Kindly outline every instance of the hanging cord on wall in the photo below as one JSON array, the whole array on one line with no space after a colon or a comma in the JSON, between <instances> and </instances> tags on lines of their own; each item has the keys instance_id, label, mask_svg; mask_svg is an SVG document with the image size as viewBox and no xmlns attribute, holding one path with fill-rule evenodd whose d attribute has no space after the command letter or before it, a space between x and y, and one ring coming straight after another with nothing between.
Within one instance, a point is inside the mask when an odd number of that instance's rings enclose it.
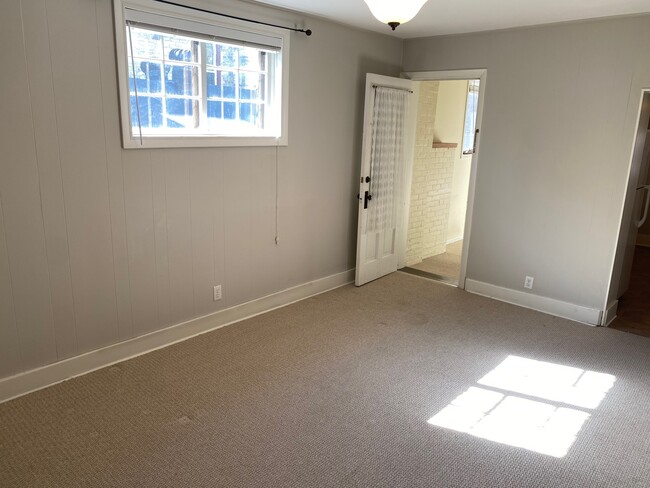
<instances>
[{"instance_id":1,"label":"hanging cord on wall","mask_svg":"<svg viewBox=\"0 0 650 488\"><path fill-rule=\"evenodd\" d=\"M279 139L280 138L276 139L275 154L275 243L277 247L279 244Z\"/></svg>"},{"instance_id":2,"label":"hanging cord on wall","mask_svg":"<svg viewBox=\"0 0 650 488\"><path fill-rule=\"evenodd\" d=\"M222 13L196 7L181 4L166 0L154 0L160 3L166 4L189 9L201 12L233 19L262 25L303 33L308 36L312 35L311 29L304 29L289 27L241 17Z\"/></svg>"},{"instance_id":3,"label":"hanging cord on wall","mask_svg":"<svg viewBox=\"0 0 650 488\"><path fill-rule=\"evenodd\" d=\"M140 144L143 145L142 130L140 112L140 108L138 96L137 81L136 73L135 69L132 39L131 24L127 23L129 34L129 44L131 59L131 65L133 72L134 89L135 93L136 109L137 119L139 132L139 136Z\"/></svg>"}]
</instances>

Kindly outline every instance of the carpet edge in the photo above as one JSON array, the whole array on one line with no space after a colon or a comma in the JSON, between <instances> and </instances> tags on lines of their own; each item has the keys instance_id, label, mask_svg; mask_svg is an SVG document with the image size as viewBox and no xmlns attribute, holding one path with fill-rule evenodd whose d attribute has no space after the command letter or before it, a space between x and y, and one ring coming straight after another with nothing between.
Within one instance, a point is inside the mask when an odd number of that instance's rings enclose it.
<instances>
[{"instance_id":1,"label":"carpet edge","mask_svg":"<svg viewBox=\"0 0 650 488\"><path fill-rule=\"evenodd\" d=\"M98 349L11 376L0 379L0 404L30 393L126 360L166 347L270 311L343 286L353 282L355 269L353 269L308 282L222 310L186 321Z\"/></svg>"}]
</instances>

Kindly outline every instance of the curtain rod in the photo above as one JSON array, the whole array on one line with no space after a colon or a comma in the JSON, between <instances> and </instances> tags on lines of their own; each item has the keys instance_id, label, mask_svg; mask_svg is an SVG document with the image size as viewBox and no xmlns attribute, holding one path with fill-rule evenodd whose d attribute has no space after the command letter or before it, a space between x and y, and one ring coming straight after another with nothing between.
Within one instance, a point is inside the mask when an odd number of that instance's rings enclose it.
<instances>
[{"instance_id":1,"label":"curtain rod","mask_svg":"<svg viewBox=\"0 0 650 488\"><path fill-rule=\"evenodd\" d=\"M413 92L414 91L409 89L403 88L394 87L386 86L382 85L372 84L372 88L374 89L378 88L378 87L391 89L401 91L406 91L412 94Z\"/></svg>"},{"instance_id":2,"label":"curtain rod","mask_svg":"<svg viewBox=\"0 0 650 488\"><path fill-rule=\"evenodd\" d=\"M160 3L166 4L210 14L257 24L264 25L287 30L303 33L308 36L312 36L312 29L302 29L289 27L241 17L236 16L213 11L196 7L184 5L166 0L154 0Z\"/></svg>"}]
</instances>

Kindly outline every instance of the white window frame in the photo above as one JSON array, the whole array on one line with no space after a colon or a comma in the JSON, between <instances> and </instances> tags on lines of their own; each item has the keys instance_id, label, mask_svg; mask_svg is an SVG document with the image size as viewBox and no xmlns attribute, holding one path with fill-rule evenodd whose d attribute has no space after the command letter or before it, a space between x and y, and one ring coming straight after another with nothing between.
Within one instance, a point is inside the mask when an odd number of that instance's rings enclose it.
<instances>
[{"instance_id":1,"label":"white window frame","mask_svg":"<svg viewBox=\"0 0 650 488\"><path fill-rule=\"evenodd\" d=\"M290 34L285 30L212 15L149 0L114 0L116 44L121 127L122 131L122 144L125 149L134 148L220 147L253 146L288 146L288 104L289 82L289 54ZM281 79L280 100L277 106L280 110L280 128L278 136L258 136L244 135L240 136L208 135L169 135L159 136L134 134L131 124L130 95L128 75L128 63L129 47L126 42L127 30L125 8L153 14L164 15L183 21L206 23L254 36L264 36L276 38L281 44Z\"/></svg>"}]
</instances>

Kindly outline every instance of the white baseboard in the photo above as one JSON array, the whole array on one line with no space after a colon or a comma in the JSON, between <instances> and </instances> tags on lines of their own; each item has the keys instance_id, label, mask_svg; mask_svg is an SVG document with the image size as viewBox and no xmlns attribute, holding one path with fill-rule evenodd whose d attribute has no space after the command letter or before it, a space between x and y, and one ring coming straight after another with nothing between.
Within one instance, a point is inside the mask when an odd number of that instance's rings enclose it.
<instances>
[{"instance_id":1,"label":"white baseboard","mask_svg":"<svg viewBox=\"0 0 650 488\"><path fill-rule=\"evenodd\" d=\"M606 327L610 325L613 320L617 317L618 300L616 300L608 306L603 318L602 325Z\"/></svg>"},{"instance_id":2,"label":"white baseboard","mask_svg":"<svg viewBox=\"0 0 650 488\"><path fill-rule=\"evenodd\" d=\"M214 313L156 331L61 361L12 376L0 380L0 403L125 360L171 345L234 323L345 285L354 281L354 269L306 283Z\"/></svg>"},{"instance_id":3,"label":"white baseboard","mask_svg":"<svg viewBox=\"0 0 650 488\"><path fill-rule=\"evenodd\" d=\"M580 322L594 326L600 325L601 321L602 311L550 298L510 289L474 280L470 279L466 279L465 286L466 291L502 301L527 308L543 312L556 316Z\"/></svg>"},{"instance_id":4,"label":"white baseboard","mask_svg":"<svg viewBox=\"0 0 650 488\"><path fill-rule=\"evenodd\" d=\"M460 236L449 239L446 241L446 245L448 245L452 244L461 240L463 240L463 236L462 235Z\"/></svg>"}]
</instances>

